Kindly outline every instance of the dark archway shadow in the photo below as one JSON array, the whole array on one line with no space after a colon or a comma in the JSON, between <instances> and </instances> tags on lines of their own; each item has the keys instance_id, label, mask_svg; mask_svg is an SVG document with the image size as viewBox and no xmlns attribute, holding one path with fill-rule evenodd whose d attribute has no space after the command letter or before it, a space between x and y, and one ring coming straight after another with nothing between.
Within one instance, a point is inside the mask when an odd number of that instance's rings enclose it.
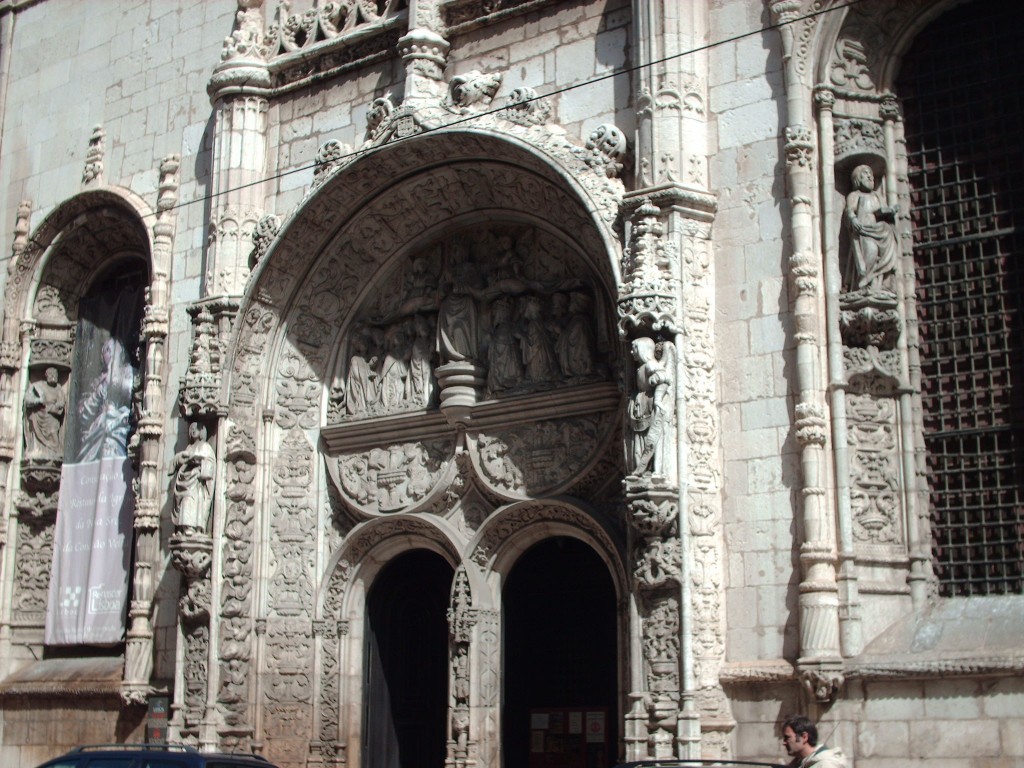
<instances>
[{"instance_id":1,"label":"dark archway shadow","mask_svg":"<svg viewBox=\"0 0 1024 768\"><path fill-rule=\"evenodd\" d=\"M365 721L363 768L441 768L445 761L448 696L448 628L446 615L453 576L453 568L437 554L423 549L401 554L385 567L373 584L367 599L367 625Z\"/></svg>"},{"instance_id":2,"label":"dark archway shadow","mask_svg":"<svg viewBox=\"0 0 1024 768\"><path fill-rule=\"evenodd\" d=\"M503 765L509 768L545 768L556 765L566 768L601 768L614 764L618 736L616 611L614 586L606 565L590 547L574 538L556 537L537 544L523 554L511 572L503 592L504 670ZM604 740L591 742L577 729L595 727L599 712L603 714Z\"/></svg>"}]
</instances>

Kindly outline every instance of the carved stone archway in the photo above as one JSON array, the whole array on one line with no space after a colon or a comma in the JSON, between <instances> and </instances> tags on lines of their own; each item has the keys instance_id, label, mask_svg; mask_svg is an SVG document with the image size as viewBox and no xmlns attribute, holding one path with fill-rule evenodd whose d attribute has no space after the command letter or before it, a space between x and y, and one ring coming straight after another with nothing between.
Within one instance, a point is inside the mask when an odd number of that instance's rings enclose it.
<instances>
[{"instance_id":1,"label":"carved stone archway","mask_svg":"<svg viewBox=\"0 0 1024 768\"><path fill-rule=\"evenodd\" d=\"M142 380L135 452L138 479L135 504L132 592L121 692L127 702L144 703L150 691L150 678L153 668L153 630L151 621L154 593L153 570L158 567L159 485L157 470L163 431L164 343L168 332L167 305L179 158L169 155L160 166L158 199L153 207L126 188L100 185L97 176L90 181L94 186L59 205L44 218L35 231L30 231L31 202L25 201L19 206L13 253L5 292L0 361L0 408L5 411L0 438L0 484L6 480L7 465L19 455L24 436L19 430L23 385L40 379L44 369L56 371L57 382L63 381L69 372L79 301L98 275L119 261L140 264L146 279L146 306L141 330ZM39 539L26 545L26 550L46 559L30 568L17 568L15 572L43 574L20 586L37 614L28 618L29 625L41 627L49 570L48 563L60 470L59 459L44 468L37 459L22 457L21 477L17 487L15 506L22 535ZM29 594L43 589L42 603Z\"/></svg>"},{"instance_id":2,"label":"carved stone archway","mask_svg":"<svg viewBox=\"0 0 1024 768\"><path fill-rule=\"evenodd\" d=\"M587 166L566 141L532 141L487 130L439 130L378 148L318 178L311 195L283 225L254 268L223 358L226 415L218 431L218 455L225 457L226 499L215 513L214 537L223 546L211 570L212 604L221 606L219 638L211 638L211 662L215 653L220 742L273 739L260 725L269 706L299 741L281 749L313 750L329 760L349 760L357 749L338 707L340 654L318 654L315 668L297 667L288 682L275 679L268 662L279 667L288 647L322 646L321 633L337 638L339 593L330 575L354 538L383 524L448 528L456 571L451 616L474 612L467 625L452 619L452 670L497 642L497 615L467 585L482 582L479 569L468 560L473 535L494 511L508 504L568 494L588 502L606 522L612 519L621 481L621 395L614 378L621 352L614 324L620 245L613 228L617 214L616 184ZM456 765L495 747L496 726L469 712L469 698L454 700L449 752ZM518 359L504 369L494 349L514 344ZM313 680L329 700L307 688Z\"/></svg>"}]
</instances>

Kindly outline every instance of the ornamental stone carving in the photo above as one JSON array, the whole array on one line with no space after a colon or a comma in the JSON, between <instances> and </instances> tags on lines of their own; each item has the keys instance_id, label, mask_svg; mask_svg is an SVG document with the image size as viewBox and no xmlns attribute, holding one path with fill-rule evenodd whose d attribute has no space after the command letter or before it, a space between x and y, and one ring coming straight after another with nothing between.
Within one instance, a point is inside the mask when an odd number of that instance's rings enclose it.
<instances>
[{"instance_id":1,"label":"ornamental stone carving","mask_svg":"<svg viewBox=\"0 0 1024 768\"><path fill-rule=\"evenodd\" d=\"M581 155L586 163L595 169L602 170L608 178L617 176L621 173L628 148L628 140L625 134L616 126L609 124L601 124L588 137Z\"/></svg>"},{"instance_id":2,"label":"ornamental stone carving","mask_svg":"<svg viewBox=\"0 0 1024 768\"><path fill-rule=\"evenodd\" d=\"M833 59L830 65L829 76L831 81L835 86L863 92L872 92L875 87L869 68L865 46L857 40L843 37L837 40L835 46Z\"/></svg>"},{"instance_id":3,"label":"ornamental stone carving","mask_svg":"<svg viewBox=\"0 0 1024 768\"><path fill-rule=\"evenodd\" d=\"M321 185L335 168L340 166L342 160L352 152L351 147L337 140L327 140L318 150L315 160L313 187Z\"/></svg>"},{"instance_id":4,"label":"ornamental stone carving","mask_svg":"<svg viewBox=\"0 0 1024 768\"><path fill-rule=\"evenodd\" d=\"M487 109L501 84L502 78L501 73L483 73L477 70L473 70L466 73L454 76L449 83L448 94L445 105L448 109L459 114L468 114Z\"/></svg>"},{"instance_id":5,"label":"ornamental stone carving","mask_svg":"<svg viewBox=\"0 0 1024 768\"><path fill-rule=\"evenodd\" d=\"M449 457L453 451L447 439L422 442L411 442L375 448L357 454L343 455L336 460L337 473L342 493L348 502L367 511L377 513L390 513L402 511L423 501L435 487L450 465Z\"/></svg>"},{"instance_id":6,"label":"ornamental stone carving","mask_svg":"<svg viewBox=\"0 0 1024 768\"><path fill-rule=\"evenodd\" d=\"M97 186L102 184L104 153L104 144L105 132L101 125L97 125L93 130L86 156L82 179L82 184L88 186Z\"/></svg>"},{"instance_id":7,"label":"ornamental stone carving","mask_svg":"<svg viewBox=\"0 0 1024 768\"><path fill-rule=\"evenodd\" d=\"M851 488L850 493L854 538L858 545L880 545L902 544L903 538L899 521L902 517L900 483L897 401L891 397L879 397L872 394L847 391L847 403L849 426L848 438L851 451Z\"/></svg>"},{"instance_id":8,"label":"ornamental stone carving","mask_svg":"<svg viewBox=\"0 0 1024 768\"><path fill-rule=\"evenodd\" d=\"M192 316L193 328L193 340L188 369L180 384L178 399L179 410L185 417L211 416L220 412L221 386L221 375L223 347L216 330L215 319L208 306L204 304L190 306L188 312Z\"/></svg>"},{"instance_id":9,"label":"ornamental stone carving","mask_svg":"<svg viewBox=\"0 0 1024 768\"><path fill-rule=\"evenodd\" d=\"M676 244L665 238L660 209L649 200L645 200L635 211L632 218L633 224L628 245L624 253L622 267L623 283L618 302L620 333L624 334L634 328L649 328L654 331L662 330L677 331L679 283L679 262Z\"/></svg>"},{"instance_id":10,"label":"ornamental stone carving","mask_svg":"<svg viewBox=\"0 0 1024 768\"><path fill-rule=\"evenodd\" d=\"M24 423L25 459L62 459L64 451L63 428L67 402L64 387L60 382L58 369L52 366L46 368L43 378L29 385L25 395L25 418Z\"/></svg>"},{"instance_id":11,"label":"ornamental stone carving","mask_svg":"<svg viewBox=\"0 0 1024 768\"><path fill-rule=\"evenodd\" d=\"M207 439L207 427L197 422L189 424L189 444L174 456L172 474L174 478L173 491L174 499L172 517L176 532L188 536L194 534L207 534L213 502L213 490L216 471L216 454Z\"/></svg>"},{"instance_id":12,"label":"ornamental stone carving","mask_svg":"<svg viewBox=\"0 0 1024 768\"><path fill-rule=\"evenodd\" d=\"M857 118L835 119L833 131L834 152L836 160L840 161L858 156L873 155L882 158L886 157L883 127L875 121Z\"/></svg>"},{"instance_id":13,"label":"ornamental stone carving","mask_svg":"<svg viewBox=\"0 0 1024 768\"><path fill-rule=\"evenodd\" d=\"M874 173L868 164L857 165L851 175L853 189L847 196L844 220L848 230L849 246L847 259L846 282L847 290L862 292L873 295L885 291L886 295L893 293L889 284L895 272L899 251L895 228L897 208L887 205L875 187Z\"/></svg>"},{"instance_id":14,"label":"ornamental stone carving","mask_svg":"<svg viewBox=\"0 0 1024 768\"><path fill-rule=\"evenodd\" d=\"M523 125L541 125L547 123L551 117L552 110L549 100L539 96L535 89L527 86L522 86L511 91L507 100L505 109L503 113L507 120Z\"/></svg>"},{"instance_id":15,"label":"ornamental stone carving","mask_svg":"<svg viewBox=\"0 0 1024 768\"><path fill-rule=\"evenodd\" d=\"M634 476L649 474L668 481L675 480L675 457L673 451L675 443L675 389L676 355L675 346L670 342L657 342L649 337L641 337L632 341L631 352L637 365L635 390L629 403L630 446L629 450L630 462L629 473Z\"/></svg>"}]
</instances>

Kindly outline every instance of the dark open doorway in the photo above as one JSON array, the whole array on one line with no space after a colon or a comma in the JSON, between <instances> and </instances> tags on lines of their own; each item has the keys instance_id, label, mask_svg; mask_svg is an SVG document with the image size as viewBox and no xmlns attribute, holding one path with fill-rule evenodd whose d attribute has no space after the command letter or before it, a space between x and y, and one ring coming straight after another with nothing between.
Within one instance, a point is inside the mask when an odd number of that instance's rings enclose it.
<instances>
[{"instance_id":1,"label":"dark open doorway","mask_svg":"<svg viewBox=\"0 0 1024 768\"><path fill-rule=\"evenodd\" d=\"M453 575L452 567L437 554L422 549L400 555L385 567L372 585L367 601L366 695L364 752L362 763L364 768L440 768L444 765L446 740L448 661L448 632L446 614Z\"/></svg>"},{"instance_id":2,"label":"dark open doorway","mask_svg":"<svg viewBox=\"0 0 1024 768\"><path fill-rule=\"evenodd\" d=\"M504 671L503 765L507 768L539 768L550 765L590 768L614 765L617 746L617 642L615 589L606 565L589 546L573 538L557 537L535 545L520 558L510 574L503 593ZM595 736L603 712L603 739ZM592 735L578 734L580 726Z\"/></svg>"}]
</instances>

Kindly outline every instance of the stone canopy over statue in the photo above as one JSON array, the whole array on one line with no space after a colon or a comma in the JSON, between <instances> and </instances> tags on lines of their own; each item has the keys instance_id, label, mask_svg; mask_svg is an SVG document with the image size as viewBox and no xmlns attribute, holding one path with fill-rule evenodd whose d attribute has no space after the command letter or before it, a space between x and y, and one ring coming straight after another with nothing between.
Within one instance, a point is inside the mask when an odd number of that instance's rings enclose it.
<instances>
[{"instance_id":1,"label":"stone canopy over statue","mask_svg":"<svg viewBox=\"0 0 1024 768\"><path fill-rule=\"evenodd\" d=\"M568 245L549 234L524 227L509 226L480 231L465 231L433 244L410 256L382 287L373 306L363 309L347 334L344 371L338 376L336 420L343 421L436 407L438 388L435 371L441 366L457 364L479 372L489 398L523 394L546 388L607 380L608 331L598 326L600 299L596 286L578 276L590 272Z\"/></svg>"}]
</instances>

